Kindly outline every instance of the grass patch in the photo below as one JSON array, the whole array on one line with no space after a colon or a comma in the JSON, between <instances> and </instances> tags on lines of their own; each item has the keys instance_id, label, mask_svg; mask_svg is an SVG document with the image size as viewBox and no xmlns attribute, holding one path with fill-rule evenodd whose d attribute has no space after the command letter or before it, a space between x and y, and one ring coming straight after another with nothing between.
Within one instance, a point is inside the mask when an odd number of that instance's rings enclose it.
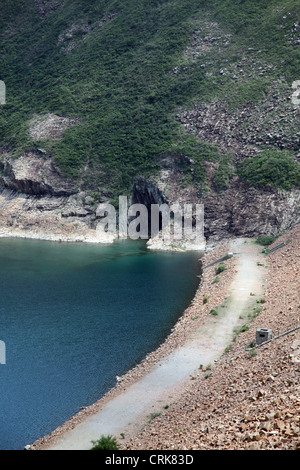
<instances>
[{"instance_id":1,"label":"grass patch","mask_svg":"<svg viewBox=\"0 0 300 470\"><path fill-rule=\"evenodd\" d=\"M220 274L226 270L227 268L225 263L223 262L221 262L217 268L215 270L216 275Z\"/></svg>"},{"instance_id":2,"label":"grass patch","mask_svg":"<svg viewBox=\"0 0 300 470\"><path fill-rule=\"evenodd\" d=\"M248 358L250 359L256 356L257 354L257 352L255 348L254 348L250 349L250 350L248 354Z\"/></svg>"},{"instance_id":3,"label":"grass patch","mask_svg":"<svg viewBox=\"0 0 300 470\"><path fill-rule=\"evenodd\" d=\"M218 311L216 309L212 309L210 312L210 315L217 316L219 315Z\"/></svg>"},{"instance_id":4,"label":"grass patch","mask_svg":"<svg viewBox=\"0 0 300 470\"><path fill-rule=\"evenodd\" d=\"M232 349L233 351L233 344L231 344L225 348L225 353L229 353Z\"/></svg>"}]
</instances>

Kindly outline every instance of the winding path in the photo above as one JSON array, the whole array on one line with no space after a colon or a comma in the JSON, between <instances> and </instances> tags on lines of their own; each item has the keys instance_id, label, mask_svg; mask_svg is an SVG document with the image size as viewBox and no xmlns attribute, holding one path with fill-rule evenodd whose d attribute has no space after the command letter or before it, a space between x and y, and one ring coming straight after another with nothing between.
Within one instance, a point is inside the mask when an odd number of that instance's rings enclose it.
<instances>
[{"instance_id":1,"label":"winding path","mask_svg":"<svg viewBox=\"0 0 300 470\"><path fill-rule=\"evenodd\" d=\"M154 366L151 372L132 385L128 389L106 403L99 412L83 421L72 430L57 438L56 442L47 449L52 450L87 450L91 448L91 442L99 439L102 434L118 436L123 433L127 436L139 431L149 419L151 414L162 410L162 406L170 403L183 391L186 384L192 374L199 370L199 364L206 366L219 359L225 348L231 343L234 328L239 324L241 314L246 312L253 298L250 293L254 293L260 297L263 292L263 272L256 262L261 259L260 248L251 243L245 243L243 239L236 239L231 244L231 251L237 253L237 272L228 292L229 298L226 308L222 309L222 314L215 317L210 317L205 322L184 345Z\"/></svg>"}]
</instances>

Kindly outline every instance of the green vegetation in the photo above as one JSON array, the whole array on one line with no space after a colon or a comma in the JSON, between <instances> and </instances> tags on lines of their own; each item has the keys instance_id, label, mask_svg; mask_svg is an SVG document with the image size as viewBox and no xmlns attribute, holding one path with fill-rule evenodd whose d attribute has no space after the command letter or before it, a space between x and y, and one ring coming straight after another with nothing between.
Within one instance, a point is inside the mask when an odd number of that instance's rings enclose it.
<instances>
[{"instance_id":1,"label":"green vegetation","mask_svg":"<svg viewBox=\"0 0 300 470\"><path fill-rule=\"evenodd\" d=\"M258 103L262 99L263 99L269 87L269 82L265 79L260 78L255 78L245 82L237 83L235 87L228 85L226 88L226 101L228 111L233 111L240 108L245 105L249 103Z\"/></svg>"},{"instance_id":2,"label":"green vegetation","mask_svg":"<svg viewBox=\"0 0 300 470\"><path fill-rule=\"evenodd\" d=\"M256 243L263 246L268 246L272 244L278 237L279 236L271 236L261 235L263 236L259 236L256 240Z\"/></svg>"},{"instance_id":3,"label":"green vegetation","mask_svg":"<svg viewBox=\"0 0 300 470\"><path fill-rule=\"evenodd\" d=\"M240 328L240 332L244 332L249 330L249 326L248 325L244 325Z\"/></svg>"},{"instance_id":4,"label":"green vegetation","mask_svg":"<svg viewBox=\"0 0 300 470\"><path fill-rule=\"evenodd\" d=\"M217 268L215 270L216 275L217 275L223 272L227 269L226 266L227 265L223 262L221 262Z\"/></svg>"},{"instance_id":5,"label":"green vegetation","mask_svg":"<svg viewBox=\"0 0 300 470\"><path fill-rule=\"evenodd\" d=\"M290 190L293 186L300 187L300 165L294 159L291 152L284 151L266 150L250 158L245 159L238 167L238 173L241 179L242 179L254 186L261 187L275 187L287 190Z\"/></svg>"},{"instance_id":6,"label":"green vegetation","mask_svg":"<svg viewBox=\"0 0 300 470\"><path fill-rule=\"evenodd\" d=\"M256 356L257 354L257 352L255 348L253 348L249 350L248 357L250 359Z\"/></svg>"},{"instance_id":7,"label":"green vegetation","mask_svg":"<svg viewBox=\"0 0 300 470\"><path fill-rule=\"evenodd\" d=\"M232 343L230 344L226 347L224 352L227 353L229 353L232 349L233 351L233 347L234 347Z\"/></svg>"},{"instance_id":8,"label":"green vegetation","mask_svg":"<svg viewBox=\"0 0 300 470\"><path fill-rule=\"evenodd\" d=\"M0 140L2 149L11 151L17 157L26 151L34 151L42 146L48 156L53 156L64 174L79 181L97 195L100 189L104 189L111 199L120 194L130 191L134 176L140 174L147 176L160 170L160 157L166 154L187 156L194 161L191 165L183 163L183 184L193 183L201 192L205 190L205 160L220 163L213 182L218 190L225 190L236 171L232 157L209 144L197 141L195 136L186 134L175 118L177 111L198 102L224 99L230 111L249 103L257 103L265 94L274 78L283 76L290 84L299 78L299 50L290 43L288 36L300 11L299 0L210 0L206 1L158 0L66 0L56 9L43 16L39 15L37 4L47 9L48 3L37 0L2 0L0 22L1 48L0 64L1 76L7 87L7 106L0 106ZM222 59L217 55L211 58L212 68L208 71L201 67L201 60L191 61L184 57L184 50L191 43L193 32L207 16L232 35L234 41ZM255 157L244 162L239 169L240 176L251 184L258 186L271 184L286 189L299 184L299 171L293 159L282 152L282 158L273 158L272 166L262 164ZM233 84L230 77L220 75L218 68L222 60L228 61L229 66L237 64L243 53L250 47L260 51L260 57L275 66L274 74L266 79L258 76ZM80 120L78 124L66 130L61 140L49 139L42 142L33 141L28 134L29 122L33 116L48 113Z\"/></svg>"},{"instance_id":9,"label":"green vegetation","mask_svg":"<svg viewBox=\"0 0 300 470\"><path fill-rule=\"evenodd\" d=\"M225 190L229 187L230 183L230 181L236 174L236 168L234 164L233 163L233 157L232 153L228 153L228 154L219 159L220 163L218 168L214 176L213 181L215 185L217 190Z\"/></svg>"},{"instance_id":10,"label":"green vegetation","mask_svg":"<svg viewBox=\"0 0 300 470\"><path fill-rule=\"evenodd\" d=\"M92 441L93 447L89 450L117 450L121 447L118 443L116 438L110 435L106 436L102 435L99 440L95 441Z\"/></svg>"},{"instance_id":11,"label":"green vegetation","mask_svg":"<svg viewBox=\"0 0 300 470\"><path fill-rule=\"evenodd\" d=\"M288 39L288 32L291 31L296 18L299 18L300 12L300 6L298 0L262 0L258 1L248 0L212 0L207 2L209 8L213 9L215 19L226 25L228 29L240 38L241 43L247 44L251 47L258 48L263 56L276 65L281 66L288 80L296 80L295 76L299 73L299 50L291 45Z\"/></svg>"},{"instance_id":12,"label":"green vegetation","mask_svg":"<svg viewBox=\"0 0 300 470\"><path fill-rule=\"evenodd\" d=\"M218 316L219 313L218 312L216 309L212 309L210 312L210 314L214 316Z\"/></svg>"},{"instance_id":13,"label":"green vegetation","mask_svg":"<svg viewBox=\"0 0 300 470\"><path fill-rule=\"evenodd\" d=\"M204 142L200 142L194 135L185 135L180 137L180 140L170 148L170 153L173 155L177 155L190 158L190 162L183 159L180 161L179 166L183 173L183 185L192 184L200 190L205 190L204 183L206 176L206 170L204 165L204 161L215 162L213 163L219 162L219 167L214 177L214 183L217 189L222 190L228 187L230 178L236 173L231 163L234 156L230 153L223 155L217 147L213 145Z\"/></svg>"}]
</instances>

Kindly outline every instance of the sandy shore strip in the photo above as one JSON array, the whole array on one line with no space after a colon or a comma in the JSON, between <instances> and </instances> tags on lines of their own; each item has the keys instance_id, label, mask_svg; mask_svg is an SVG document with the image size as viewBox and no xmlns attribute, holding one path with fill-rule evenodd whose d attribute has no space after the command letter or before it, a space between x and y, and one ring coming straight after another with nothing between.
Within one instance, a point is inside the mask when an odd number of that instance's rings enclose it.
<instances>
[{"instance_id":1,"label":"sandy shore strip","mask_svg":"<svg viewBox=\"0 0 300 470\"><path fill-rule=\"evenodd\" d=\"M121 378L119 382L114 389L110 390L103 398L93 405L84 409L48 436L43 437L34 443L31 447L32 449L39 450L55 447L56 443L80 424L96 415L110 402L117 397L124 397L125 393L130 387L148 374L161 361L171 355L179 351L189 338L192 338L196 329L202 326L204 321L211 317L210 312L214 307L219 306L223 304L227 296L229 288L237 272L237 264L238 254L226 261L226 271L219 275L219 282L214 282L216 277L215 270L215 266L204 270L203 274L199 287L191 305L184 313L175 326L171 334L159 348L151 353L135 368L131 370ZM220 246L205 253L202 264L207 265L213 261L224 256L231 250L233 241L226 241ZM249 242L246 247L257 254L258 247ZM181 394L183 390L179 387L177 391L173 396L173 400ZM137 427L130 432L138 432ZM128 438L130 434L127 429ZM247 242L243 240L242 243Z\"/></svg>"}]
</instances>

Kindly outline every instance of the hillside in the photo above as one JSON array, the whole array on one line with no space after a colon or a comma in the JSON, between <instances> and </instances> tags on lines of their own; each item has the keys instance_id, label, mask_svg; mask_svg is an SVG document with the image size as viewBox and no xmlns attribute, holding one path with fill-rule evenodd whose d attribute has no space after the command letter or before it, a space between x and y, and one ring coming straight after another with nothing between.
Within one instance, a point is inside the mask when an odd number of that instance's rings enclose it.
<instances>
[{"instance_id":1,"label":"hillside","mask_svg":"<svg viewBox=\"0 0 300 470\"><path fill-rule=\"evenodd\" d=\"M206 236L217 240L229 234L246 235L283 232L299 223L299 195L300 179L299 162L300 108L291 101L293 83L300 78L299 44L299 3L295 0L235 0L183 1L53 0L3 0L1 4L0 33L1 42L0 77L7 87L7 104L0 107L0 183L3 188L1 222L6 231L43 231L45 237L56 230L72 238L75 225L84 238L86 230L95 228L95 207L99 201L110 201L117 205L117 196L124 194L132 198L132 202L149 199L150 186L154 184L166 202L182 201L204 202L206 207ZM16 198L11 209L11 190ZM24 194L29 197L24 210ZM151 202L158 202L152 194Z\"/></svg>"}]
</instances>

